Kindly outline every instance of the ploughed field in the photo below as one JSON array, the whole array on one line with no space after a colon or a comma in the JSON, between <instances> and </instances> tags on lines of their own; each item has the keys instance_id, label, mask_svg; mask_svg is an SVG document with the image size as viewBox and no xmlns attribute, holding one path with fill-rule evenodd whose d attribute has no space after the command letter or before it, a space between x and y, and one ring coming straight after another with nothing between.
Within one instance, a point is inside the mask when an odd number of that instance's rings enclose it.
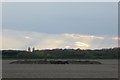
<instances>
[{"instance_id":1,"label":"ploughed field","mask_svg":"<svg viewBox=\"0 0 120 80\"><path fill-rule=\"evenodd\" d=\"M3 60L2 63L2 71L3 69L2 74L3 72L2 77L5 78L117 78L118 76L118 60L113 59L111 60L107 60L100 59L96 60L81 60L80 62L86 61L89 62L93 61L94 62L99 62L102 64L75 64L77 63L73 64L69 63L70 64L36 64L32 63L32 64L21 63L23 61L22 59L20 63L15 63L17 60ZM32 61L34 62L33 59ZM13 64L10 64L11 63Z\"/></svg>"}]
</instances>

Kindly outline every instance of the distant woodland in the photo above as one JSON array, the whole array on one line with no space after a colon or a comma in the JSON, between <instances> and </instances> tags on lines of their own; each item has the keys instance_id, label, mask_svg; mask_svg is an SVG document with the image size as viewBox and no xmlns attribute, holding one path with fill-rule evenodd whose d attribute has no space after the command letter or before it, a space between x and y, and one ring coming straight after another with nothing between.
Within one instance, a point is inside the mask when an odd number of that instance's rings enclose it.
<instances>
[{"instance_id":1,"label":"distant woodland","mask_svg":"<svg viewBox=\"0 0 120 80\"><path fill-rule=\"evenodd\" d=\"M93 50L87 49L88 50L76 49L56 49L48 50L50 49L42 50L35 50L32 52L25 51L23 50L24 51L18 50L2 50L1 52L3 60L4 59L118 59L119 55L118 53L119 53L120 48L110 48L108 49L97 49Z\"/></svg>"}]
</instances>

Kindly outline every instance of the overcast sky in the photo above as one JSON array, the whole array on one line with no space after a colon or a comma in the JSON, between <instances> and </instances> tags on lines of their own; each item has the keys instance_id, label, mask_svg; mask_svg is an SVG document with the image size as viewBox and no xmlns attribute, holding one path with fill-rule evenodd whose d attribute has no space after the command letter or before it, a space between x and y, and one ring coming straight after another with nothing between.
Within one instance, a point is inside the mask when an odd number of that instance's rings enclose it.
<instances>
[{"instance_id":1,"label":"overcast sky","mask_svg":"<svg viewBox=\"0 0 120 80\"><path fill-rule=\"evenodd\" d=\"M95 2L84 2L86 3L81 2L75 3L77 2L57 2L59 3L53 2L37 2L39 3L31 2L23 2L14 3L16 2L10 3L3 3L2 10L3 16L2 20L3 24L3 49L25 49L30 46L31 47L36 47L37 49L56 48L80 48L85 49L106 48L113 47L117 46L118 26L117 20L118 16L118 11L117 13L118 7L117 2L115 3L109 2L111 3L103 2L105 3Z\"/></svg>"}]
</instances>

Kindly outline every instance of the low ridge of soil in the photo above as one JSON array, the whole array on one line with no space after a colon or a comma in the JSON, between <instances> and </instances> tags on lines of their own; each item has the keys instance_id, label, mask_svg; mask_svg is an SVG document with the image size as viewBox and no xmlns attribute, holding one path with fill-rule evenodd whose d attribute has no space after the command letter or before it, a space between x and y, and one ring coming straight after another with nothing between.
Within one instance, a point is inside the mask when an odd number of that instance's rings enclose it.
<instances>
[{"instance_id":1,"label":"low ridge of soil","mask_svg":"<svg viewBox=\"0 0 120 80\"><path fill-rule=\"evenodd\" d=\"M10 64L103 64L101 62L95 61L47 61L41 60L37 61L27 60L20 60L16 61L10 62Z\"/></svg>"}]
</instances>

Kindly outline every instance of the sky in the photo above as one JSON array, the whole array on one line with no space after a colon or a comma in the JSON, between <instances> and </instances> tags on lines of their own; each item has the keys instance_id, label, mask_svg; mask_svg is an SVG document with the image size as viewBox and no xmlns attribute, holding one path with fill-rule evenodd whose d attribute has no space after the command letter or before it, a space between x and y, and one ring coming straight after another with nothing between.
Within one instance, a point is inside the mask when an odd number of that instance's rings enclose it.
<instances>
[{"instance_id":1,"label":"sky","mask_svg":"<svg viewBox=\"0 0 120 80\"><path fill-rule=\"evenodd\" d=\"M106 48L117 47L118 37L118 10L117 12L118 8L117 2L10 2L8 3L6 2L2 4L2 30L3 34L1 35L0 36L2 36L2 42L3 44L2 49L27 49L27 47L34 47L37 49L44 49L63 48L73 48L78 49L76 48L85 49L91 49Z\"/></svg>"}]
</instances>

